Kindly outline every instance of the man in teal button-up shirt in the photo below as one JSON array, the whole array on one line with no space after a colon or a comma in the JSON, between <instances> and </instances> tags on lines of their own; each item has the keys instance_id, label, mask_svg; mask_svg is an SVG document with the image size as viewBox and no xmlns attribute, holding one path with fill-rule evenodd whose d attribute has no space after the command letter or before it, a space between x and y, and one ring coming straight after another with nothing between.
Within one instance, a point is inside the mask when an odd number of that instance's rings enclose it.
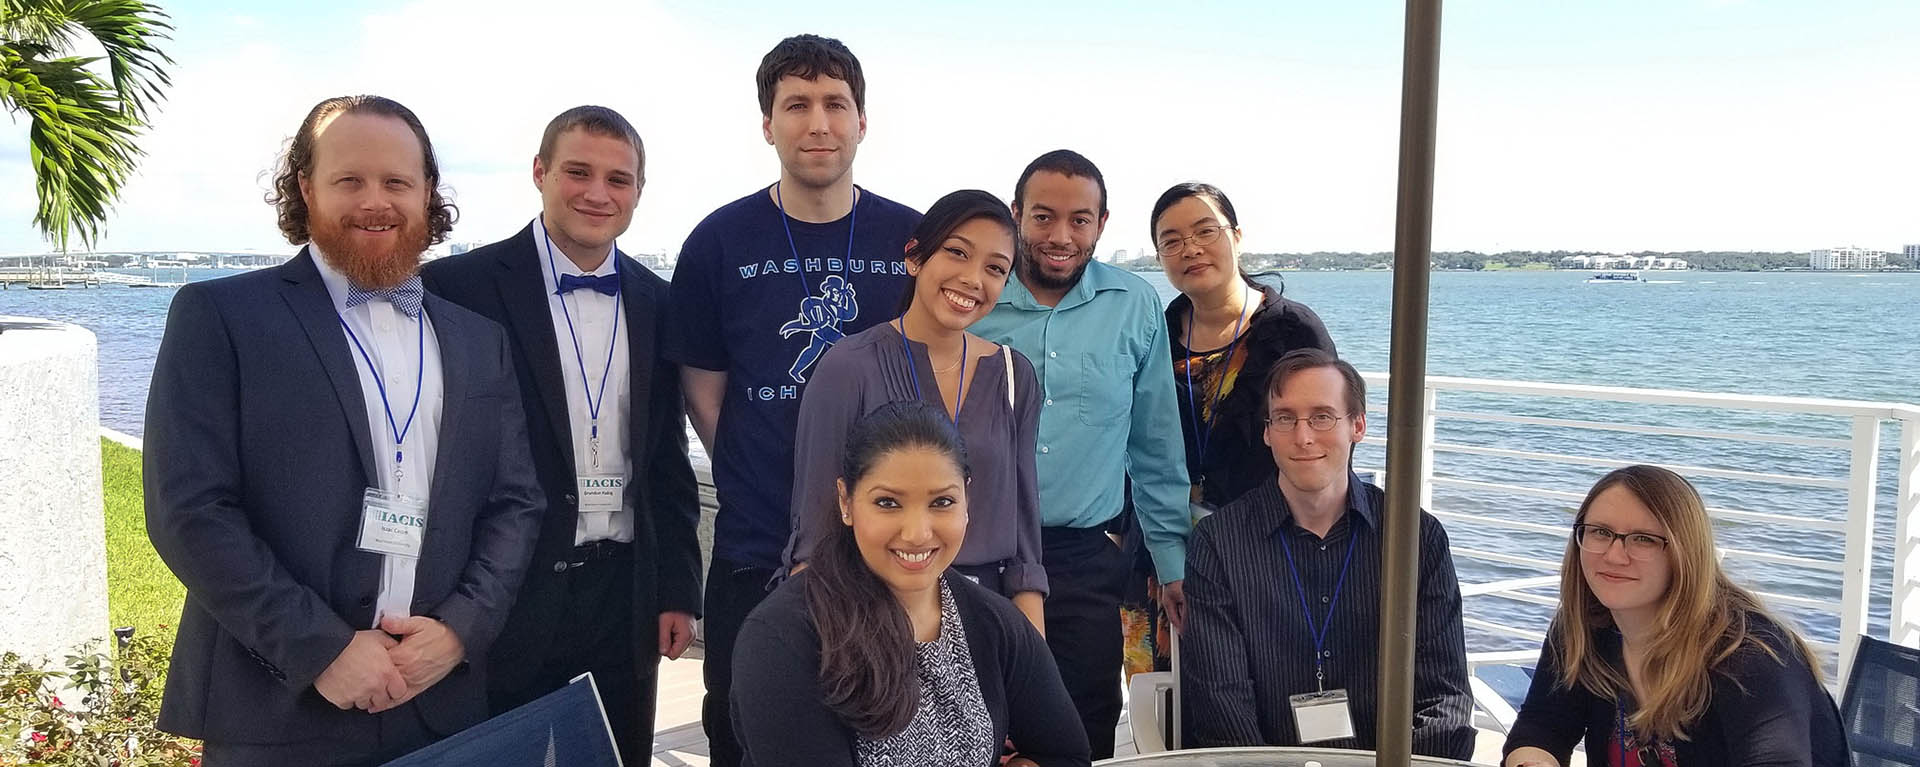
<instances>
[{"instance_id":1,"label":"man in teal button-up shirt","mask_svg":"<svg viewBox=\"0 0 1920 767\"><path fill-rule=\"evenodd\" d=\"M1181 587L1189 522L1189 483L1162 304L1156 291L1142 278L1091 259L1107 215L1105 182L1094 165L1078 153L1056 149L1028 165L1016 186L1012 207L1020 226L1019 280L1010 281L993 312L970 329L978 335L1011 345L1032 360L1044 391L1036 455L1043 529L1042 559L1051 588L1045 611L1046 637L1087 732L1095 760L1110 757L1120 708L1119 678L1122 665L1121 599L1131 562L1106 533L1107 524L1123 511L1126 477L1132 477L1135 512L1160 581L1163 605L1177 627L1184 616Z\"/></svg>"}]
</instances>

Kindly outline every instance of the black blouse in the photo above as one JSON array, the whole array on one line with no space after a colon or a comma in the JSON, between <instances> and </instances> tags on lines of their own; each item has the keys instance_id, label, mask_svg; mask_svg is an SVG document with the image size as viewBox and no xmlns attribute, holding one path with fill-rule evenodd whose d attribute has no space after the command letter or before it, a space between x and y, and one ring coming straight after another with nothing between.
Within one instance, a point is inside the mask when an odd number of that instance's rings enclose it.
<instances>
[{"instance_id":1,"label":"black blouse","mask_svg":"<svg viewBox=\"0 0 1920 767\"><path fill-rule=\"evenodd\" d=\"M1689 767L1844 767L1851 763L1845 731L1833 699L1805 665L1778 626L1758 615L1750 617L1749 632L1781 656L1778 661L1754 645L1741 648L1713 671L1708 707L1701 719L1686 728L1689 739L1671 744L1679 764ZM1566 765L1575 744L1584 736L1588 765L1608 766L1609 745L1619 727L1616 701L1598 697L1581 685L1569 690L1558 686L1559 652L1550 638L1538 662L1529 693L1503 748L1503 754L1528 746L1545 750ZM1607 663L1622 664L1620 636L1610 628L1595 630L1592 639L1596 650ZM1630 716L1635 707L1629 701L1625 708Z\"/></svg>"},{"instance_id":2,"label":"black blouse","mask_svg":"<svg viewBox=\"0 0 1920 767\"><path fill-rule=\"evenodd\" d=\"M1196 414L1202 422L1209 420L1203 403L1194 403L1184 377L1179 374L1187 357L1196 353L1185 348L1186 328L1192 303L1185 294L1173 298L1165 312L1176 376L1176 388L1191 482L1202 486L1201 500L1218 509L1276 475L1272 454L1261 440L1266 399L1263 385L1275 362L1289 352L1314 347L1335 355L1335 347L1321 319L1307 305L1283 297L1279 288L1253 281L1263 294L1261 305L1252 313L1234 356L1244 358L1235 382L1216 406L1204 456L1200 454L1195 425ZM1218 383L1194 378L1194 387L1212 393Z\"/></svg>"},{"instance_id":3,"label":"black blouse","mask_svg":"<svg viewBox=\"0 0 1920 767\"><path fill-rule=\"evenodd\" d=\"M741 629L734 654L731 714L747 767L856 767L859 736L824 704L819 682L820 639L808 610L805 589L808 572L804 571L788 579L751 612ZM1045 641L1011 602L950 570L944 578L959 614L982 696L993 725L993 744L1010 738L1020 753L1043 767L1083 767L1090 764L1090 746ZM998 760L990 757L978 767L994 767Z\"/></svg>"}]
</instances>

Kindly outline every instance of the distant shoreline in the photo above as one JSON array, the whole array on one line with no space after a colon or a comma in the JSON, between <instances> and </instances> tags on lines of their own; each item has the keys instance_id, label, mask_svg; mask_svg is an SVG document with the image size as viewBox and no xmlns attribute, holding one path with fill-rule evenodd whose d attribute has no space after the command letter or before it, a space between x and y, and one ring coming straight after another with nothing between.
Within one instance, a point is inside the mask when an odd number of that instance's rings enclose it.
<instances>
[{"instance_id":1,"label":"distant shoreline","mask_svg":"<svg viewBox=\"0 0 1920 767\"><path fill-rule=\"evenodd\" d=\"M1609 271L1636 271L1646 274L1677 274L1700 273L1727 274L1840 274L1863 275L1920 273L1920 269L1840 270L1788 269L1685 269L1641 270L1623 269L1573 269L1509 267L1488 269L1434 268L1434 272L1462 273L1535 272L1587 273ZM1368 272L1391 273L1391 268L1328 268L1250 268L1250 274L1275 273L1364 273ZM1134 273L1163 273L1162 268L1149 266L1119 267Z\"/></svg>"}]
</instances>

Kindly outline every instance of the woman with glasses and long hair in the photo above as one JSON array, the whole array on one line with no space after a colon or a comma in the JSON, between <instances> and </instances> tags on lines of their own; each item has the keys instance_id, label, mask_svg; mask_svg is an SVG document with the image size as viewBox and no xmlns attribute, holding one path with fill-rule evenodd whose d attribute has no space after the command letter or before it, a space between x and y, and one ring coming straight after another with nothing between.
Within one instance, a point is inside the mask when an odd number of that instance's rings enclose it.
<instances>
[{"instance_id":1,"label":"woman with glasses and long hair","mask_svg":"<svg viewBox=\"0 0 1920 767\"><path fill-rule=\"evenodd\" d=\"M1265 403L1260 388L1275 360L1296 349L1315 348L1335 355L1335 346L1320 318L1305 304L1283 297L1283 286L1255 280L1241 268L1241 233L1235 208L1223 191L1209 184L1189 182L1169 187L1151 208L1150 229L1160 263L1171 285L1180 292L1165 311L1195 519L1274 479L1275 466L1261 440L1259 425ZM1159 615L1159 585L1152 580L1150 563L1137 568L1124 611L1128 672L1138 673L1167 667L1166 621Z\"/></svg>"},{"instance_id":2,"label":"woman with glasses and long hair","mask_svg":"<svg viewBox=\"0 0 1920 767\"><path fill-rule=\"evenodd\" d=\"M1584 738L1587 764L1617 767L1696 767L1705 765L1841 767L1850 761L1838 710L1821 683L1819 663L1804 640L1761 606L1753 594L1730 581L1719 565L1711 525L1700 496L1686 480L1666 469L1638 464L1610 472L1591 489L1579 509L1563 561L1560 604L1534 674L1531 688L1504 747L1506 767L1566 766L1575 743Z\"/></svg>"},{"instance_id":3,"label":"woman with glasses and long hair","mask_svg":"<svg viewBox=\"0 0 1920 767\"><path fill-rule=\"evenodd\" d=\"M929 207L904 249L905 268L912 279L892 320L841 340L822 358L802 399L797 425L791 515L793 528L785 558L789 569L804 565L832 525L812 512L834 500L834 484L849 427L862 416L894 401L921 400L939 405L966 440L972 456L974 525L955 567L980 584L1007 597L1040 629L1048 580L1040 561L1040 528L1035 450L1042 392L1032 364L1021 353L971 334L967 329L994 309L1013 269L1015 225L1008 205L986 191L964 190L948 194Z\"/></svg>"},{"instance_id":4,"label":"woman with glasses and long hair","mask_svg":"<svg viewBox=\"0 0 1920 767\"><path fill-rule=\"evenodd\" d=\"M909 399L884 405L854 422L835 474L835 499L812 510L824 529L806 569L792 576L749 615L740 631L734 666L731 712L747 765L754 767L997 767L1009 736L1021 749L1007 764L1019 767L1077 767L1090 764L1088 742L1047 646L1035 628L1005 599L949 569L970 533L968 451L946 411L931 402Z\"/></svg>"}]
</instances>

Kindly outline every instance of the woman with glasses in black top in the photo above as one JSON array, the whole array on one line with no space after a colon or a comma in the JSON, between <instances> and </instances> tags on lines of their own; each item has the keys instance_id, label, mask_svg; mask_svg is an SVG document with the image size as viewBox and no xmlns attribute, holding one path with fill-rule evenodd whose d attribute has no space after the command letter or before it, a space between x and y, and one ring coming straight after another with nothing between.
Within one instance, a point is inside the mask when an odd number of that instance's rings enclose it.
<instances>
[{"instance_id":1,"label":"woman with glasses in black top","mask_svg":"<svg viewBox=\"0 0 1920 767\"><path fill-rule=\"evenodd\" d=\"M1618 767L1693 767L1704 765L1840 767L1849 763L1845 734L1836 707L1820 681L1819 663L1805 642L1721 571L1709 519L1698 493L1686 480L1665 469L1645 465L1622 468L1603 477L1584 498L1564 555L1560 603L1523 706L1504 746L1506 767L1556 767L1567 764L1574 744L1584 736L1588 764Z\"/></svg>"},{"instance_id":2,"label":"woman with glasses in black top","mask_svg":"<svg viewBox=\"0 0 1920 767\"><path fill-rule=\"evenodd\" d=\"M1282 296L1282 288L1254 280L1241 268L1241 230L1234 206L1222 190L1205 183L1181 183L1163 192L1150 212L1150 230L1159 260L1171 285L1180 292L1165 310L1177 401L1182 421L1194 517L1221 507L1264 482L1274 482L1275 466L1260 437L1265 404L1261 386L1276 360L1295 349L1316 348L1335 355L1335 347L1321 319L1306 305ZM1139 673L1167 667L1166 623L1159 613L1158 584L1151 579L1151 565L1141 559L1123 611L1128 672Z\"/></svg>"}]
</instances>

